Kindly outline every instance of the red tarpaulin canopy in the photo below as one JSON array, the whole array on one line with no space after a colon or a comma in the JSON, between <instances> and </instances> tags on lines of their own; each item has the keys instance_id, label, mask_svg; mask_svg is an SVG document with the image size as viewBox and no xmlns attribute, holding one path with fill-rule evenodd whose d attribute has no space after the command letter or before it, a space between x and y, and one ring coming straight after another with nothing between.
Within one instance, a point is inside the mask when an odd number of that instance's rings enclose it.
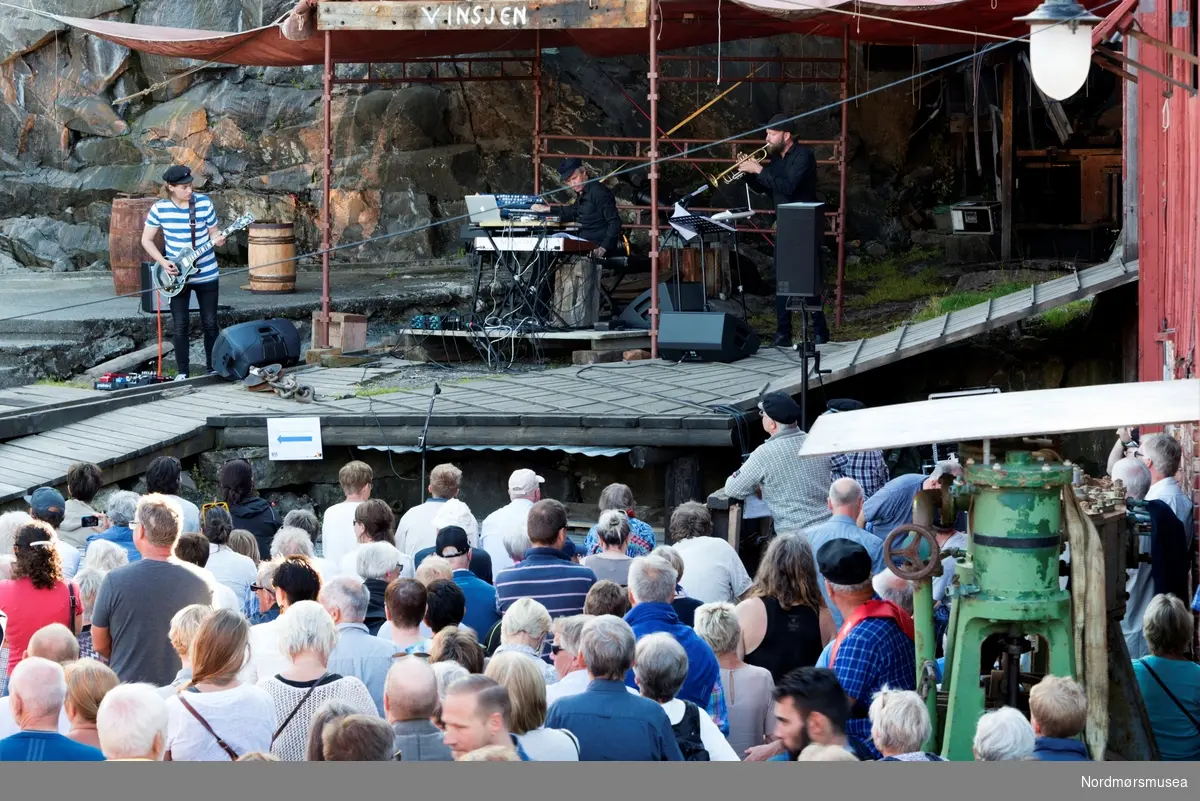
<instances>
[{"instance_id":1,"label":"red tarpaulin canopy","mask_svg":"<svg viewBox=\"0 0 1200 801\"><path fill-rule=\"evenodd\" d=\"M712 0L664 0L659 7L662 18L659 51L737 40L795 33L840 37L847 26L852 40L885 44L985 44L997 36L1019 36L1029 31L1026 25L1012 21L1036 8L1040 0L812 0L740 0L722 4ZM277 23L238 33L160 27L44 14L69 25L144 53L249 66L293 66L322 64L324 57L322 34L300 41L286 39ZM536 31L336 31L332 32L333 59L338 62L396 62L417 58L534 49ZM594 57L607 57L645 53L646 39L627 29L541 30L540 43L543 48L576 46ZM1099 6L1104 0L1088 0L1084 5Z\"/></svg>"}]
</instances>

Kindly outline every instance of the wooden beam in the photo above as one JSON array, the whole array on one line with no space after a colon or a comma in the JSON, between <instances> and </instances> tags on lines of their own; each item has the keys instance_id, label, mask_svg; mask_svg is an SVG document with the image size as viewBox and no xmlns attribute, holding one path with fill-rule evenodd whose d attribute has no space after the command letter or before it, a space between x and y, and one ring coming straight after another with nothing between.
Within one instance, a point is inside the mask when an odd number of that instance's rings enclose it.
<instances>
[{"instance_id":1,"label":"wooden beam","mask_svg":"<svg viewBox=\"0 0 1200 801\"><path fill-rule=\"evenodd\" d=\"M587 0L475 0L435 3L410 0L380 0L369 2L321 2L318 6L318 30L438 31L457 32L484 30L535 30L645 28L648 24L648 0L607 0L599 5Z\"/></svg>"},{"instance_id":2,"label":"wooden beam","mask_svg":"<svg viewBox=\"0 0 1200 801\"><path fill-rule=\"evenodd\" d=\"M476 446L555 445L617 447L644 445L660 447L732 447L731 430L691 429L600 428L553 429L546 427L500 427L462 426L458 427L430 427L427 442L433 446L472 445ZM422 426L344 426L326 423L322 428L322 440L325 447L356 446L415 445L422 432ZM268 443L266 426L234 426L217 430L222 447L265 447Z\"/></svg>"},{"instance_id":3,"label":"wooden beam","mask_svg":"<svg viewBox=\"0 0 1200 801\"><path fill-rule=\"evenodd\" d=\"M1005 63L1003 88L1001 164L1002 169L1000 193L1002 208L1001 231L1001 263L1009 263L1012 258L1013 232L1014 178L1014 116L1015 60L1010 57Z\"/></svg>"},{"instance_id":4,"label":"wooden beam","mask_svg":"<svg viewBox=\"0 0 1200 801\"><path fill-rule=\"evenodd\" d=\"M1129 36L1140 41L1160 49L1175 57L1186 61L1195 65L1200 66L1200 57L1187 52L1138 30L1131 28L1124 33Z\"/></svg>"},{"instance_id":5,"label":"wooden beam","mask_svg":"<svg viewBox=\"0 0 1200 801\"><path fill-rule=\"evenodd\" d=\"M1108 61L1093 53L1091 57L1092 62L1098 66L1124 79L1133 83L1137 83L1137 76L1120 68Z\"/></svg>"},{"instance_id":6,"label":"wooden beam","mask_svg":"<svg viewBox=\"0 0 1200 801\"><path fill-rule=\"evenodd\" d=\"M1098 51L1106 57L1144 72L1185 90L1192 95L1197 95L1197 90L1190 85L1138 62L1118 52L1109 50Z\"/></svg>"}]
</instances>

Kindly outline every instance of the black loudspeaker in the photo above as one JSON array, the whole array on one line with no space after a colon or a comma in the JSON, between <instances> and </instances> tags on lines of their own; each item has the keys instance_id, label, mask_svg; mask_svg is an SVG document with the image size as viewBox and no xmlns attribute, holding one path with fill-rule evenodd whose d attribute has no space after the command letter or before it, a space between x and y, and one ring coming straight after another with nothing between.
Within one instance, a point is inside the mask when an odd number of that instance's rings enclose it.
<instances>
[{"instance_id":1,"label":"black loudspeaker","mask_svg":"<svg viewBox=\"0 0 1200 801\"><path fill-rule=\"evenodd\" d=\"M300 358L301 346L299 333L290 321L283 319L267 319L233 325L221 331L214 345L212 357L213 369L219 374L227 378L241 380L248 376L250 367L277 363L285 367L297 364Z\"/></svg>"},{"instance_id":2,"label":"black loudspeaker","mask_svg":"<svg viewBox=\"0 0 1200 801\"><path fill-rule=\"evenodd\" d=\"M672 361L732 362L757 353L759 346L759 337L746 322L727 313L717 312L672 312L661 314L658 335L658 351L661 358Z\"/></svg>"},{"instance_id":3,"label":"black loudspeaker","mask_svg":"<svg viewBox=\"0 0 1200 801\"><path fill-rule=\"evenodd\" d=\"M142 262L140 269L141 292L140 296L141 312L153 314L157 312L155 297L159 298L159 307L164 314L169 314L170 298L156 290L151 275L151 270L154 266L154 262ZM191 292L189 298L189 312L199 312L198 298L195 292Z\"/></svg>"},{"instance_id":4,"label":"black loudspeaker","mask_svg":"<svg viewBox=\"0 0 1200 801\"><path fill-rule=\"evenodd\" d=\"M698 312L704 310L705 294L702 284L698 282L680 282L678 287L672 282L658 284L659 309L661 313L672 312ZM651 290L647 290L627 305L617 319L629 328L646 330L650 329Z\"/></svg>"},{"instance_id":5,"label":"black loudspeaker","mask_svg":"<svg viewBox=\"0 0 1200 801\"><path fill-rule=\"evenodd\" d=\"M821 249L824 232L824 203L787 203L777 206L775 245L776 294L784 296L815 297L823 292L824 272Z\"/></svg>"}]
</instances>

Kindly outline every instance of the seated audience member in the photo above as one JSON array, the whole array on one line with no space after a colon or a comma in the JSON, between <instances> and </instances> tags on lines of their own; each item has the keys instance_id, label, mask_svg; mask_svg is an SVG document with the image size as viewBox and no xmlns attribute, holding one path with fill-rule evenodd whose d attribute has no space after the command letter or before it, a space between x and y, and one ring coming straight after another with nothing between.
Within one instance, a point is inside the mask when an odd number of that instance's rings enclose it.
<instances>
[{"instance_id":1,"label":"seated audience member","mask_svg":"<svg viewBox=\"0 0 1200 801\"><path fill-rule=\"evenodd\" d=\"M470 762L517 762L522 761L512 746L497 745L495 746L486 746L467 753L460 757L455 761Z\"/></svg>"},{"instance_id":2,"label":"seated audience member","mask_svg":"<svg viewBox=\"0 0 1200 801\"><path fill-rule=\"evenodd\" d=\"M579 761L579 744L572 732L562 729L549 729L544 726L547 710L545 681L538 664L546 664L516 652L498 653L490 659L484 674L506 688L511 704L508 728L516 742L532 761Z\"/></svg>"},{"instance_id":3,"label":"seated audience member","mask_svg":"<svg viewBox=\"0 0 1200 801\"><path fill-rule=\"evenodd\" d=\"M334 565L339 565L342 559L358 545L354 523L357 506L370 498L373 486L373 470L367 463L356 460L345 464L339 471L339 483L346 500L330 506L325 510L321 530L324 557Z\"/></svg>"},{"instance_id":4,"label":"seated audience member","mask_svg":"<svg viewBox=\"0 0 1200 801\"><path fill-rule=\"evenodd\" d=\"M275 619L252 626L250 636L251 662L256 680L260 681L282 672L289 662L287 655L280 650L278 639L283 620L292 605L301 601L317 601L321 587L321 577L305 556L284 557L273 573L271 593L279 607L279 615Z\"/></svg>"},{"instance_id":5,"label":"seated audience member","mask_svg":"<svg viewBox=\"0 0 1200 801\"><path fill-rule=\"evenodd\" d=\"M536 664L545 684L550 685L558 681L558 675L554 667L541 658L544 643L549 633L552 622L551 618L545 607L530 598L522 598L512 605L505 614L501 622L501 633L502 643L494 654L511 653L524 655Z\"/></svg>"},{"instance_id":6,"label":"seated audience member","mask_svg":"<svg viewBox=\"0 0 1200 801\"><path fill-rule=\"evenodd\" d=\"M435 636L445 628L461 626L465 611L465 597L461 589L452 580L438 579L431 582L426 588L426 606L423 624L432 632L431 636L405 651L410 654L430 654Z\"/></svg>"},{"instance_id":7,"label":"seated audience member","mask_svg":"<svg viewBox=\"0 0 1200 801\"><path fill-rule=\"evenodd\" d=\"M40 657L28 657L12 672L8 686L11 713L19 731L0 740L0 762L25 761L50 762L84 761L103 761L104 757L100 750L74 741L59 732L59 722L66 694L66 684L62 665Z\"/></svg>"},{"instance_id":8,"label":"seated audience member","mask_svg":"<svg viewBox=\"0 0 1200 801\"><path fill-rule=\"evenodd\" d=\"M1071 678L1046 675L1029 693L1030 720L1036 739L1032 758L1042 761L1090 761L1086 744L1079 739L1087 720L1087 699L1083 688Z\"/></svg>"},{"instance_id":9,"label":"seated audience member","mask_svg":"<svg viewBox=\"0 0 1200 801\"><path fill-rule=\"evenodd\" d=\"M361 680L371 694L380 715L384 712L384 685L397 648L392 642L382 640L370 633L365 621L369 603L369 594L362 581L352 575L334 579L322 587L318 600L334 620L337 632L337 642L329 659L329 670L344 676L353 676Z\"/></svg>"},{"instance_id":10,"label":"seated audience member","mask_svg":"<svg viewBox=\"0 0 1200 801\"><path fill-rule=\"evenodd\" d=\"M439 530L434 551L436 555L445 559L453 569L452 580L464 591L465 603L464 624L476 631L481 637L486 636L501 618L496 610L496 591L493 585L478 576L472 568L477 556L482 552L470 546L467 532L460 526L448 526Z\"/></svg>"},{"instance_id":11,"label":"seated audience member","mask_svg":"<svg viewBox=\"0 0 1200 801\"><path fill-rule=\"evenodd\" d=\"M174 548L174 555L181 564L195 566L194 573L205 581L212 593L212 604L214 608L235 610L240 614L245 600L238 597L233 590L218 581L206 567L211 552L209 540L201 533L187 533L179 536Z\"/></svg>"},{"instance_id":12,"label":"seated audience member","mask_svg":"<svg viewBox=\"0 0 1200 801\"><path fill-rule=\"evenodd\" d=\"M795 761L809 743L840 747L863 761L874 760L873 754L861 740L847 733L848 707L846 696L835 674L827 668L803 667L788 673L775 687L775 742L750 749L746 755L746 761Z\"/></svg>"},{"instance_id":13,"label":"seated audience member","mask_svg":"<svg viewBox=\"0 0 1200 801\"><path fill-rule=\"evenodd\" d=\"M359 577L368 593L368 607L364 621L370 634L376 635L386 622L386 590L391 581L401 577L405 570L405 556L389 543L383 541L361 545L356 554L356 573L348 575Z\"/></svg>"},{"instance_id":14,"label":"seated audience member","mask_svg":"<svg viewBox=\"0 0 1200 801\"><path fill-rule=\"evenodd\" d=\"M192 502L179 496L182 484L182 466L177 458L169 456L161 456L152 461L145 476L146 484L146 494L160 494L174 501L179 508L182 515L181 532L186 533L202 532L202 522L199 508Z\"/></svg>"},{"instance_id":15,"label":"seated audience member","mask_svg":"<svg viewBox=\"0 0 1200 801\"><path fill-rule=\"evenodd\" d=\"M136 493L121 490L108 498L106 516L110 527L104 531L90 534L86 540L88 546L99 540L109 541L121 547L126 553L129 564L141 560L141 555L134 545L131 525L134 520L140 496Z\"/></svg>"},{"instance_id":16,"label":"seated audience member","mask_svg":"<svg viewBox=\"0 0 1200 801\"><path fill-rule=\"evenodd\" d=\"M167 747L168 714L165 702L152 685L141 683L121 684L109 692L101 703L97 713L97 728L103 756L110 761L158 761L163 760Z\"/></svg>"},{"instance_id":17,"label":"seated audience member","mask_svg":"<svg viewBox=\"0 0 1200 801\"><path fill-rule=\"evenodd\" d=\"M213 611L212 606L201 604L192 604L178 611L171 619L168 634L168 641L180 660L182 666L171 683L160 688L160 695L166 698L185 688L192 677L193 671L191 661L191 646L203 622Z\"/></svg>"},{"instance_id":18,"label":"seated audience member","mask_svg":"<svg viewBox=\"0 0 1200 801\"><path fill-rule=\"evenodd\" d=\"M436 546L436 533L446 528L461 528L466 533L469 546L474 549L478 542L478 522L467 505L458 499L448 499L432 521L435 531L434 544L421 549L413 557L415 565L419 565L422 560L435 552ZM473 556L469 569L481 579L490 584L493 579L493 575L490 555L480 548Z\"/></svg>"},{"instance_id":19,"label":"seated audience member","mask_svg":"<svg viewBox=\"0 0 1200 801\"><path fill-rule=\"evenodd\" d=\"M278 620L279 627L277 647L287 660L286 666L277 674L260 678L257 684L271 695L278 724L272 739L271 752L284 761L301 761L305 759L307 738L310 720L320 705L331 699L341 699L353 705L359 714L377 715L375 704L365 685L358 678L341 676L328 670L328 661L336 642L337 634L333 620L320 604L307 600L290 604Z\"/></svg>"},{"instance_id":20,"label":"seated audience member","mask_svg":"<svg viewBox=\"0 0 1200 801\"><path fill-rule=\"evenodd\" d=\"M88 536L100 531L100 513L91 506L96 495L103 486L102 472L98 466L91 463L81 462L70 465L67 472L67 485L69 497L65 503L63 521L56 529L61 541L78 550L85 550ZM95 525L83 526L84 518L96 518Z\"/></svg>"},{"instance_id":21,"label":"seated audience member","mask_svg":"<svg viewBox=\"0 0 1200 801\"><path fill-rule=\"evenodd\" d=\"M814 743L805 747L795 761L802 762L860 762L859 758L841 746L835 745L822 745Z\"/></svg>"},{"instance_id":22,"label":"seated audience member","mask_svg":"<svg viewBox=\"0 0 1200 801\"><path fill-rule=\"evenodd\" d=\"M425 659L412 656L398 658L387 673L384 700L384 717L391 726L394 734L393 748L403 762L442 761L453 761L453 754L443 741L442 734L432 722L440 702L438 683L435 672Z\"/></svg>"},{"instance_id":23,"label":"seated audience member","mask_svg":"<svg viewBox=\"0 0 1200 801\"><path fill-rule=\"evenodd\" d=\"M72 664L79 656L77 641L68 628L60 624L51 624L38 630L29 641L26 657L36 657L53 662L65 668ZM11 695L0 699L0 738L10 736L20 730L19 722L16 718ZM71 731L71 721L64 707L60 712L58 723L58 732L65 735Z\"/></svg>"},{"instance_id":24,"label":"seated audience member","mask_svg":"<svg viewBox=\"0 0 1200 801\"><path fill-rule=\"evenodd\" d=\"M626 589L612 581L606 580L599 580L588 592L585 601L583 615L588 616L612 615L623 618L629 609Z\"/></svg>"},{"instance_id":25,"label":"seated audience member","mask_svg":"<svg viewBox=\"0 0 1200 801\"><path fill-rule=\"evenodd\" d=\"M257 567L252 559L237 552L229 545L232 532L232 519L226 509L218 506L212 506L205 509L203 524L204 534L208 538L210 554L205 567L210 571L216 580L232 591L241 604L245 605L252 596L251 586L255 583L257 576Z\"/></svg>"},{"instance_id":26,"label":"seated audience member","mask_svg":"<svg viewBox=\"0 0 1200 801\"><path fill-rule=\"evenodd\" d=\"M699 599L690 597L680 583L684 572L685 565L681 555L674 547L666 545L659 545L651 552L651 556L655 556L665 559L677 573L675 595L671 603L681 621L689 627L694 627L694 619L695 611L703 604Z\"/></svg>"},{"instance_id":27,"label":"seated audience member","mask_svg":"<svg viewBox=\"0 0 1200 801\"><path fill-rule=\"evenodd\" d=\"M724 538L712 536L712 521L710 512L704 504L689 500L676 508L671 516L668 530L674 547L682 559L685 567L686 579L681 574L679 581L689 596L704 603L717 602L737 602L751 588L752 582L737 552Z\"/></svg>"},{"instance_id":28,"label":"seated audience member","mask_svg":"<svg viewBox=\"0 0 1200 801\"><path fill-rule=\"evenodd\" d=\"M76 582L64 578L59 552L52 546L58 539L48 523L34 520L15 531L12 548L15 558L11 570L11 578L0 582L0 607L9 617L4 641L9 651L7 673L10 677L25 655L31 637L42 628L54 623L65 624L71 632L79 632L83 621L83 608L80 591Z\"/></svg>"},{"instance_id":29,"label":"seated audience member","mask_svg":"<svg viewBox=\"0 0 1200 801\"><path fill-rule=\"evenodd\" d=\"M340 718L334 721L324 729L322 737L324 761L356 762L389 761L394 759L393 733L389 725L378 717L358 714Z\"/></svg>"},{"instance_id":30,"label":"seated audience member","mask_svg":"<svg viewBox=\"0 0 1200 801\"><path fill-rule=\"evenodd\" d=\"M235 529L230 532L229 539L229 546L231 550L252 560L257 568L263 560L259 551L257 541L251 533L243 529Z\"/></svg>"},{"instance_id":31,"label":"seated audience member","mask_svg":"<svg viewBox=\"0 0 1200 801\"><path fill-rule=\"evenodd\" d=\"M636 505L632 490L626 484L614 483L605 487L600 496L598 503L600 513L615 511L624 513L629 523L630 532L626 552L630 558L649 555L655 548L656 538L652 527L636 517ZM583 548L584 554L591 555L599 553L604 549L595 526L589 530L584 542Z\"/></svg>"},{"instance_id":32,"label":"seated audience member","mask_svg":"<svg viewBox=\"0 0 1200 801\"><path fill-rule=\"evenodd\" d=\"M321 575L324 580L329 580L341 574L340 567L326 560L316 557L312 538L310 534L302 528L285 524L276 532L271 545L271 559L277 559L282 556L297 555L302 555L308 558ZM289 516L297 512L304 512L304 510L294 510Z\"/></svg>"},{"instance_id":33,"label":"seated audience member","mask_svg":"<svg viewBox=\"0 0 1200 801\"><path fill-rule=\"evenodd\" d=\"M307 535L309 545L312 549L314 563L323 576L333 577L338 574L338 562L331 559L327 556L315 556L317 544L321 537L320 521L315 513L308 509L298 508L290 511L284 516L282 528L292 528L301 530Z\"/></svg>"},{"instance_id":34,"label":"seated audience member","mask_svg":"<svg viewBox=\"0 0 1200 801\"><path fill-rule=\"evenodd\" d=\"M602 513L595 530L602 547L599 552L585 557L581 563L585 566L591 568L599 580L609 580L621 586L628 586L628 569L633 559L627 553L630 531L629 519L623 511L610 510Z\"/></svg>"},{"instance_id":35,"label":"seated audience member","mask_svg":"<svg viewBox=\"0 0 1200 801\"><path fill-rule=\"evenodd\" d=\"M669 633L659 633L645 636L638 641L635 653L634 673L641 695L659 704L667 714L681 752L686 761L739 761L738 757L709 716L695 704L675 697L688 675L688 656L683 647Z\"/></svg>"},{"instance_id":36,"label":"seated audience member","mask_svg":"<svg viewBox=\"0 0 1200 801\"><path fill-rule=\"evenodd\" d=\"M544 499L535 504L528 516L528 536L534 547L529 549L520 563L499 573L494 580L497 593L497 611L502 614L520 598L531 598L540 602L554 618L581 613L587 592L596 581L595 573L589 568L574 563L564 552L568 519L566 507L556 500Z\"/></svg>"},{"instance_id":37,"label":"seated audience member","mask_svg":"<svg viewBox=\"0 0 1200 801\"><path fill-rule=\"evenodd\" d=\"M100 748L96 720L98 708L105 695L120 683L115 673L105 665L94 659L86 658L65 665L66 694L63 709L71 724L66 736L73 741L96 748Z\"/></svg>"},{"instance_id":38,"label":"seated audience member","mask_svg":"<svg viewBox=\"0 0 1200 801\"><path fill-rule=\"evenodd\" d=\"M276 724L276 714L272 698L260 687L240 683L239 677L247 657L250 626L236 610L214 610L204 618L192 642L188 658L192 668L192 676L179 691L166 699L168 717L167 750L171 761L236 761L241 754L269 749Z\"/></svg>"},{"instance_id":39,"label":"seated audience member","mask_svg":"<svg viewBox=\"0 0 1200 801\"><path fill-rule=\"evenodd\" d=\"M583 627L594 615L584 614L555 620L552 627L553 641L551 648L553 663L558 679L555 683L547 686L546 694L548 707L559 699L584 692L591 681L582 657L580 642ZM629 692L635 692L632 687Z\"/></svg>"},{"instance_id":40,"label":"seated audience member","mask_svg":"<svg viewBox=\"0 0 1200 801\"><path fill-rule=\"evenodd\" d=\"M442 717L444 724L444 741L457 759L468 753L487 746L500 746L513 747L522 761L529 761L529 757L509 730L512 708L507 690L492 679L482 675L473 675L457 681L448 688L442 706Z\"/></svg>"},{"instance_id":41,"label":"seated audience member","mask_svg":"<svg viewBox=\"0 0 1200 801\"><path fill-rule=\"evenodd\" d=\"M510 566L514 566L524 560L526 553L534 546L529 538L526 524L526 527L515 528L506 533L503 540L503 544L506 552L509 556Z\"/></svg>"},{"instance_id":42,"label":"seated audience member","mask_svg":"<svg viewBox=\"0 0 1200 801\"><path fill-rule=\"evenodd\" d=\"M383 542L396 546L394 529L395 518L390 506L384 500L373 498L359 504L355 510L354 529L356 533L356 546L342 557L337 566L339 572L344 575L358 575L357 564L357 552L366 544ZM398 549L402 556L401 574L408 576L413 575L413 563L411 556Z\"/></svg>"},{"instance_id":43,"label":"seated audience member","mask_svg":"<svg viewBox=\"0 0 1200 801\"><path fill-rule=\"evenodd\" d=\"M975 761L1020 761L1032 759L1036 740L1031 724L1018 710L1007 706L985 712L978 722L973 745Z\"/></svg>"},{"instance_id":44,"label":"seated audience member","mask_svg":"<svg viewBox=\"0 0 1200 801\"><path fill-rule=\"evenodd\" d=\"M702 605L696 612L695 631L712 649L718 660L722 685L725 689L728 704L729 728L728 743L739 757L753 747L763 745L775 729L774 697L775 684L769 669L745 663L739 656L740 629L734 605L727 603Z\"/></svg>"},{"instance_id":45,"label":"seated audience member","mask_svg":"<svg viewBox=\"0 0 1200 801\"><path fill-rule=\"evenodd\" d=\"M892 602L911 616L913 612L913 601L914 587L912 582L898 577L889 566L872 577L872 585L875 592L881 599Z\"/></svg>"},{"instance_id":46,"label":"seated audience member","mask_svg":"<svg viewBox=\"0 0 1200 801\"><path fill-rule=\"evenodd\" d=\"M1133 662L1135 676L1145 702L1148 717L1162 760L1191 761L1200 760L1200 729L1196 725L1200 718L1200 665L1190 659L1188 654L1194 631L1193 618L1183 601L1173 595L1157 595L1149 602L1143 624L1145 640L1150 654Z\"/></svg>"},{"instance_id":47,"label":"seated audience member","mask_svg":"<svg viewBox=\"0 0 1200 801\"><path fill-rule=\"evenodd\" d=\"M453 464L437 464L430 472L428 490L430 497L424 502L407 510L396 525L394 542L403 553L413 557L417 552L435 544L437 529L433 522L449 500L456 497L461 489L462 471ZM478 525L472 527L477 534Z\"/></svg>"},{"instance_id":48,"label":"seated audience member","mask_svg":"<svg viewBox=\"0 0 1200 801\"><path fill-rule=\"evenodd\" d=\"M924 751L924 744L932 735L932 726L926 704L915 691L892 691L885 685L873 698L869 709L874 745L883 756L882 761L928 762L945 761L940 755Z\"/></svg>"},{"instance_id":49,"label":"seated audience member","mask_svg":"<svg viewBox=\"0 0 1200 801\"><path fill-rule=\"evenodd\" d=\"M428 657L431 665L446 661L456 662L472 674L481 674L484 670L484 652L477 640L474 632L462 627L451 625L444 628L433 638Z\"/></svg>"},{"instance_id":50,"label":"seated audience member","mask_svg":"<svg viewBox=\"0 0 1200 801\"><path fill-rule=\"evenodd\" d=\"M545 479L528 469L519 469L510 475L508 483L509 504L491 513L481 523L478 547L489 554L494 573L511 566L514 561L506 546L506 536L513 531L525 532L528 513L534 504L541 499L541 486Z\"/></svg>"},{"instance_id":51,"label":"seated audience member","mask_svg":"<svg viewBox=\"0 0 1200 801\"><path fill-rule=\"evenodd\" d=\"M436 678L438 687L439 704L438 710L433 719L440 731L442 727L440 717L440 701L444 698L447 688L459 679L472 674L462 665L454 661L430 662Z\"/></svg>"},{"instance_id":52,"label":"seated audience member","mask_svg":"<svg viewBox=\"0 0 1200 801\"><path fill-rule=\"evenodd\" d=\"M453 581L453 568L446 559L436 556L429 556L414 573L414 577L423 584L427 586L435 580Z\"/></svg>"},{"instance_id":53,"label":"seated audience member","mask_svg":"<svg viewBox=\"0 0 1200 801\"><path fill-rule=\"evenodd\" d=\"M878 574L886 567L883 556L883 538L860 528L857 522L862 513L864 502L864 492L862 486L853 478L839 478L829 486L826 503L832 516L824 522L807 530L804 535L814 554L831 539L846 539L862 545L868 552L871 558L871 573ZM832 615L834 628L840 627L843 621L841 614L831 603L821 582L820 588L826 605Z\"/></svg>"},{"instance_id":54,"label":"seated audience member","mask_svg":"<svg viewBox=\"0 0 1200 801\"><path fill-rule=\"evenodd\" d=\"M255 494L252 468L248 460L237 458L224 463L218 475L218 493L221 500L227 504L235 529L247 530L255 539L260 553L264 558L269 555L271 542L281 523L274 505Z\"/></svg>"},{"instance_id":55,"label":"seated audience member","mask_svg":"<svg viewBox=\"0 0 1200 801\"><path fill-rule=\"evenodd\" d=\"M276 762L281 761L276 757L270 753L256 752L251 752L240 757L237 761L240 762Z\"/></svg>"},{"instance_id":56,"label":"seated audience member","mask_svg":"<svg viewBox=\"0 0 1200 801\"><path fill-rule=\"evenodd\" d=\"M355 706L345 701L336 698L325 701L313 714L309 724L305 756L304 761L312 762L325 761L323 738L325 729L336 721L357 713Z\"/></svg>"},{"instance_id":57,"label":"seated audience member","mask_svg":"<svg viewBox=\"0 0 1200 801\"><path fill-rule=\"evenodd\" d=\"M545 725L552 728L563 728L572 732L580 744L579 761L682 761L683 757L667 714L657 702L631 694L625 682L625 675L634 665L636 638L628 623L614 616L604 615L589 620L583 627L580 647L591 682L584 692L557 700L549 710Z\"/></svg>"},{"instance_id":58,"label":"seated audience member","mask_svg":"<svg viewBox=\"0 0 1200 801\"><path fill-rule=\"evenodd\" d=\"M96 540L87 545L84 558L80 570L91 569L103 574L129 563L129 558L124 548L113 542L106 540Z\"/></svg>"},{"instance_id":59,"label":"seated audience member","mask_svg":"<svg viewBox=\"0 0 1200 801\"><path fill-rule=\"evenodd\" d=\"M79 549L60 539L57 534L57 529L63 524L66 501L58 490L48 487L41 487L24 498L29 505L29 513L34 519L45 523L54 531L54 535L50 540L59 554L63 578L70 580L77 570L81 559L81 553Z\"/></svg>"},{"instance_id":60,"label":"seated audience member","mask_svg":"<svg viewBox=\"0 0 1200 801\"><path fill-rule=\"evenodd\" d=\"M410 649L421 644L427 638L419 631L425 615L427 598L427 589L423 584L415 579L399 578L390 582L385 592L385 608L388 621L379 630L375 636L390 641L400 651L411 653Z\"/></svg>"}]
</instances>

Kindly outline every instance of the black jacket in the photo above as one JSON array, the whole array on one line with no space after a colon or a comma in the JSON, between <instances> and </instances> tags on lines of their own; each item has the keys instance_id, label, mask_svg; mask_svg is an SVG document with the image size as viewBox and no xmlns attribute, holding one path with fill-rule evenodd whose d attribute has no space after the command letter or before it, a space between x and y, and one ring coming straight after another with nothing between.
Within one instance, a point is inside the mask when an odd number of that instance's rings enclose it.
<instances>
[{"instance_id":1,"label":"black jacket","mask_svg":"<svg viewBox=\"0 0 1200 801\"><path fill-rule=\"evenodd\" d=\"M268 562L271 558L271 544L275 534L281 525L280 518L272 505L260 497L253 497L238 505L231 505L229 509L234 529L243 529L250 532L255 538L259 548L260 559Z\"/></svg>"},{"instance_id":2,"label":"black jacket","mask_svg":"<svg viewBox=\"0 0 1200 801\"><path fill-rule=\"evenodd\" d=\"M816 187L816 160L813 150L805 145L793 144L784 157L773 156L770 162L754 178L760 187L771 194L775 207L785 203L802 202L817 202Z\"/></svg>"},{"instance_id":3,"label":"black jacket","mask_svg":"<svg viewBox=\"0 0 1200 801\"><path fill-rule=\"evenodd\" d=\"M1151 520L1152 531L1151 540L1151 560L1154 594L1173 594L1186 601L1190 568L1186 534L1183 526L1171 508L1164 501L1152 500L1146 504Z\"/></svg>"},{"instance_id":4,"label":"black jacket","mask_svg":"<svg viewBox=\"0 0 1200 801\"><path fill-rule=\"evenodd\" d=\"M576 202L568 206L559 206L556 210L563 222L578 222L580 227L579 236L592 242L605 249L608 255L612 255L616 250L621 229L621 222L616 206L615 197L609 189L598 182L591 182L586 184Z\"/></svg>"},{"instance_id":5,"label":"black jacket","mask_svg":"<svg viewBox=\"0 0 1200 801\"><path fill-rule=\"evenodd\" d=\"M367 627L370 634L375 635L386 621L385 595L388 582L381 579L369 579L363 582L369 593L369 601L367 613L364 623Z\"/></svg>"}]
</instances>

